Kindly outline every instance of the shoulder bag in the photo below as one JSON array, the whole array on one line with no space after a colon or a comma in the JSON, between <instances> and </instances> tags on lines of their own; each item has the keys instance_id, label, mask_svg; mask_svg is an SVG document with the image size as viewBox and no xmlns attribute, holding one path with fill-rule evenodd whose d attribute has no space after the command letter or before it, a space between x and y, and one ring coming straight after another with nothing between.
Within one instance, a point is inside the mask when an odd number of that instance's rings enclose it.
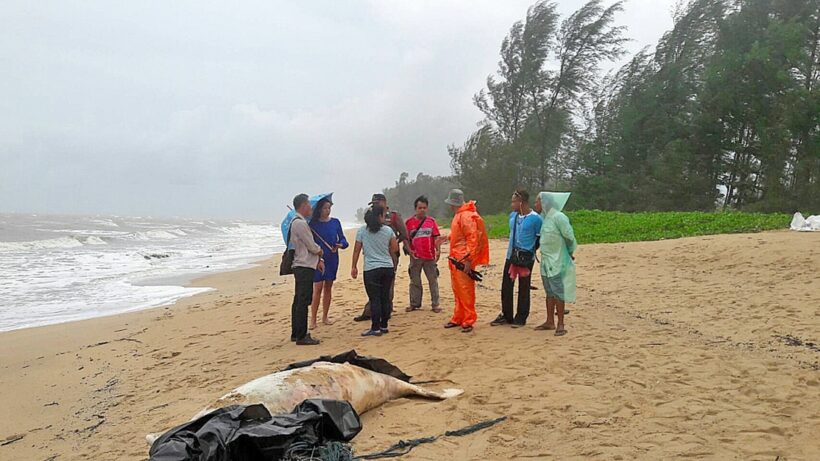
<instances>
[{"instance_id":1,"label":"shoulder bag","mask_svg":"<svg viewBox=\"0 0 820 461\"><path fill-rule=\"evenodd\" d=\"M295 249L291 249L289 244L292 228L294 221L299 218L294 218L291 222L286 240L285 239L286 248L282 255L279 271L280 276L289 275L293 274L293 262L295 255Z\"/></svg>"},{"instance_id":2,"label":"shoulder bag","mask_svg":"<svg viewBox=\"0 0 820 461\"><path fill-rule=\"evenodd\" d=\"M530 266L534 265L535 257L534 251L520 249L516 247L516 232L518 224L518 215L516 214L513 228L512 243L513 247L510 258L510 263L516 266L529 268ZM526 219L525 215L524 219Z\"/></svg>"}]
</instances>

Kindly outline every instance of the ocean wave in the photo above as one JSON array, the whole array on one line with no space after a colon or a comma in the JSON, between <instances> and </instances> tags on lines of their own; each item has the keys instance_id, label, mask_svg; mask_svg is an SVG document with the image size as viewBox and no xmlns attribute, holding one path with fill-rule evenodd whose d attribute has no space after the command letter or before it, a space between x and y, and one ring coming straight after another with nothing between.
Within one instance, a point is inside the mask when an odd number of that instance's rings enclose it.
<instances>
[{"instance_id":1,"label":"ocean wave","mask_svg":"<svg viewBox=\"0 0 820 461\"><path fill-rule=\"evenodd\" d=\"M73 319L90 317L163 304L204 289L179 288L182 281L198 275L242 268L282 250L284 246L279 230L271 224L231 221L137 220L133 218L118 218L111 221L119 224L119 228L70 217L46 225L41 218L34 222L26 219L11 220L11 232L6 232L7 225L0 232L0 251L0 331ZM134 280L149 280L147 284L131 285Z\"/></svg>"},{"instance_id":2,"label":"ocean wave","mask_svg":"<svg viewBox=\"0 0 820 461\"><path fill-rule=\"evenodd\" d=\"M181 234L181 235L174 231L185 232L178 229L172 229L170 230L153 230L136 232L123 236L124 239L144 241L157 240L169 240L176 239L183 235L188 235L186 234Z\"/></svg>"},{"instance_id":3,"label":"ocean wave","mask_svg":"<svg viewBox=\"0 0 820 461\"><path fill-rule=\"evenodd\" d=\"M101 225L111 227L119 227L119 224L118 224L112 220L108 219L93 219L89 221L94 224Z\"/></svg>"},{"instance_id":4,"label":"ocean wave","mask_svg":"<svg viewBox=\"0 0 820 461\"><path fill-rule=\"evenodd\" d=\"M92 229L81 229L73 228L59 229L37 228L35 230L40 232L44 232L61 234L84 235L92 235L102 237L121 237L131 234L126 231Z\"/></svg>"},{"instance_id":5,"label":"ocean wave","mask_svg":"<svg viewBox=\"0 0 820 461\"><path fill-rule=\"evenodd\" d=\"M109 244L102 238L95 235L75 235L69 236L32 241L12 242L0 242L0 251L7 252L13 252L32 251L52 249L67 249L81 247L85 245L89 245L96 246Z\"/></svg>"},{"instance_id":6,"label":"ocean wave","mask_svg":"<svg viewBox=\"0 0 820 461\"><path fill-rule=\"evenodd\" d=\"M38 240L34 241L12 242L0 242L0 251L6 251L10 252L17 251L28 251L44 249L54 249L79 247L83 246L83 243L75 237L70 237L66 236L52 239Z\"/></svg>"},{"instance_id":7,"label":"ocean wave","mask_svg":"<svg viewBox=\"0 0 820 461\"><path fill-rule=\"evenodd\" d=\"M90 236L80 237L77 238L81 241L81 243L88 245L107 245L107 242L101 238L93 235Z\"/></svg>"}]
</instances>

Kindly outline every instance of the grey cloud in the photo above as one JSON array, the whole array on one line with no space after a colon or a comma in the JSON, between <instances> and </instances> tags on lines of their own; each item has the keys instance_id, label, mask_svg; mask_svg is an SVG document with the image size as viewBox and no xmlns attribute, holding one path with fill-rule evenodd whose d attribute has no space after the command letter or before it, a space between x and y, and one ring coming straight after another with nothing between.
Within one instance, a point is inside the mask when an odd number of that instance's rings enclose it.
<instances>
[{"instance_id":1,"label":"grey cloud","mask_svg":"<svg viewBox=\"0 0 820 461\"><path fill-rule=\"evenodd\" d=\"M463 142L481 117L470 101L496 66L499 44L513 22L522 18L530 1L471 1L341 2L212 2L3 2L0 13L0 211L237 217L278 219L295 192L336 191L337 215L348 220L373 192L392 183L401 171L448 174L447 144ZM662 13L668 18L671 1L631 1L623 18L641 46L657 39L671 21L646 21ZM562 2L561 10L572 11L581 1Z\"/></svg>"}]
</instances>

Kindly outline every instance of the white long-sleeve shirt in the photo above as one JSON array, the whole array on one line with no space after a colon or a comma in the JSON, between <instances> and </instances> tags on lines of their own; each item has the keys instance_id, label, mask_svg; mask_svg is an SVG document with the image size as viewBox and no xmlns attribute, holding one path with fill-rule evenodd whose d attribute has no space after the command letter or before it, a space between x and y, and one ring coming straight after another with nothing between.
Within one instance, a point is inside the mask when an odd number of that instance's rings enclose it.
<instances>
[{"instance_id":1,"label":"white long-sleeve shirt","mask_svg":"<svg viewBox=\"0 0 820 461\"><path fill-rule=\"evenodd\" d=\"M302 267L314 269L318 266L321 253L321 248L315 242L311 231L308 224L301 216L297 216L292 222L290 228L290 238L295 250L293 263L293 267Z\"/></svg>"}]
</instances>

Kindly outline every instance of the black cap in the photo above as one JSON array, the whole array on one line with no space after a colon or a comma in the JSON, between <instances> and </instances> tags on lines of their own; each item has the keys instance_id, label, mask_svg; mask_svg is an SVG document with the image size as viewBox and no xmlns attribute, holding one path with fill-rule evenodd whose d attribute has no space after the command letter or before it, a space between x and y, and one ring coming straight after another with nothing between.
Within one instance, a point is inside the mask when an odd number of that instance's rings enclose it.
<instances>
[{"instance_id":1,"label":"black cap","mask_svg":"<svg viewBox=\"0 0 820 461\"><path fill-rule=\"evenodd\" d=\"M386 201L386 197L384 194L380 193L376 193L374 194L373 194L370 202L368 203L371 204L371 205L378 201Z\"/></svg>"}]
</instances>

